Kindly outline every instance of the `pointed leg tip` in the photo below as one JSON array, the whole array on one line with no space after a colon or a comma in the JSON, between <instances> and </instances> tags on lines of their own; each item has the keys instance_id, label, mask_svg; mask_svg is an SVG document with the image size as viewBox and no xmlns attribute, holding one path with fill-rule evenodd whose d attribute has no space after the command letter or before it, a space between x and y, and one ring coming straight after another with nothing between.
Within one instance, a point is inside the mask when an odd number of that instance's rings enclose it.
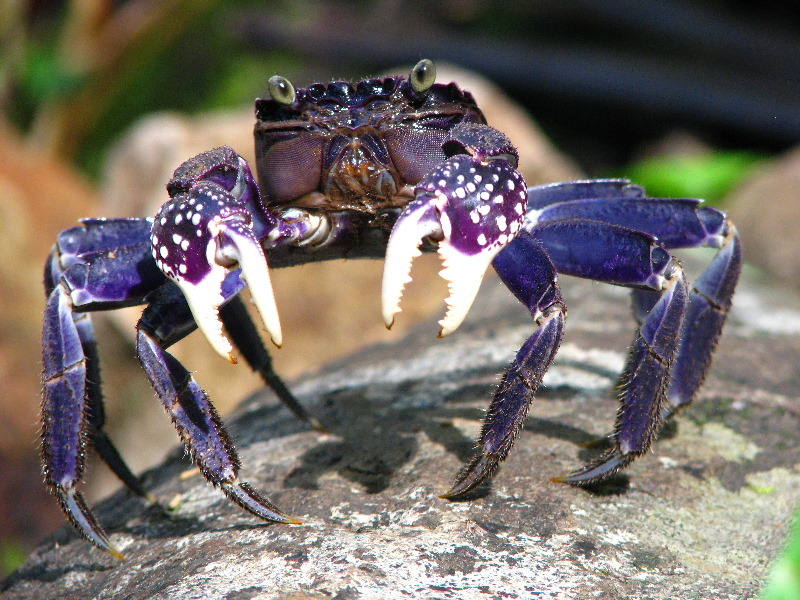
<instances>
[{"instance_id":1,"label":"pointed leg tip","mask_svg":"<svg viewBox=\"0 0 800 600\"><path fill-rule=\"evenodd\" d=\"M107 535L99 525L86 504L80 492L71 487L65 489L56 484L54 490L65 513L73 525L84 538L103 551L120 560L125 560L124 556L111 544Z\"/></svg>"},{"instance_id":2,"label":"pointed leg tip","mask_svg":"<svg viewBox=\"0 0 800 600\"><path fill-rule=\"evenodd\" d=\"M297 518L287 515L286 514L286 519L283 524L292 525L302 525L303 521Z\"/></svg>"},{"instance_id":3,"label":"pointed leg tip","mask_svg":"<svg viewBox=\"0 0 800 600\"><path fill-rule=\"evenodd\" d=\"M571 485L580 486L595 484L600 482L610 477L630 463L633 457L625 454L615 448L606 453L595 462L589 464L578 470L559 477L551 478L550 481Z\"/></svg>"},{"instance_id":4,"label":"pointed leg tip","mask_svg":"<svg viewBox=\"0 0 800 600\"><path fill-rule=\"evenodd\" d=\"M121 554L118 550L111 545L108 546L110 547L104 549L106 552L115 558L121 561L125 561L126 560L125 556Z\"/></svg>"},{"instance_id":5,"label":"pointed leg tip","mask_svg":"<svg viewBox=\"0 0 800 600\"><path fill-rule=\"evenodd\" d=\"M234 481L224 482L221 487L226 495L234 502L247 511L267 521L277 523L295 525L300 524L303 522L288 515L283 512L265 498L251 486L247 482Z\"/></svg>"},{"instance_id":6,"label":"pointed leg tip","mask_svg":"<svg viewBox=\"0 0 800 600\"><path fill-rule=\"evenodd\" d=\"M492 476L498 465L498 461L492 457L481 454L475 458L466 466L462 470L457 476L454 484L450 489L438 497L448 500L458 500L472 492Z\"/></svg>"},{"instance_id":7,"label":"pointed leg tip","mask_svg":"<svg viewBox=\"0 0 800 600\"><path fill-rule=\"evenodd\" d=\"M232 365L238 364L238 360L237 359L233 354L229 352L226 357L226 358L230 364L234 364Z\"/></svg>"}]
</instances>

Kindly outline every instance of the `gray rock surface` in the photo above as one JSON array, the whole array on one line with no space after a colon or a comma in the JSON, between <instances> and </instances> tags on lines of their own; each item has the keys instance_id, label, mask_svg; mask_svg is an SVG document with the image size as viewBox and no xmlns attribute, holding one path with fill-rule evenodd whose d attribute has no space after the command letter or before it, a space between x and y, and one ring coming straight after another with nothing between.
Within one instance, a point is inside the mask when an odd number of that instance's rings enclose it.
<instances>
[{"instance_id":1,"label":"gray rock surface","mask_svg":"<svg viewBox=\"0 0 800 600\"><path fill-rule=\"evenodd\" d=\"M468 321L456 335L436 341L432 322L392 346L377 346L324 369L319 375L295 382L294 388L309 408L331 429L328 435L307 430L265 393L248 398L227 422L243 458L243 475L283 509L305 521L302 526L265 526L237 508L195 474L177 449L164 464L145 475L145 482L168 510L149 506L121 490L95 509L127 561L121 563L88 545L68 527L43 543L1 587L4 598L225 599L432 599L547 598L738 599L755 597L768 565L778 553L800 491L800 403L800 303L797 298L749 281L741 285L715 364L698 401L669 425L650 454L634 463L619 480L590 492L547 481L576 467L591 455L582 445L609 431L617 406L609 393L634 330L625 290L563 278L564 296L569 306L568 333L555 364L547 376L514 451L488 489L470 501L453 503L438 498L471 452L485 406L502 369L531 329L530 318L496 279L487 280Z\"/></svg>"}]
</instances>

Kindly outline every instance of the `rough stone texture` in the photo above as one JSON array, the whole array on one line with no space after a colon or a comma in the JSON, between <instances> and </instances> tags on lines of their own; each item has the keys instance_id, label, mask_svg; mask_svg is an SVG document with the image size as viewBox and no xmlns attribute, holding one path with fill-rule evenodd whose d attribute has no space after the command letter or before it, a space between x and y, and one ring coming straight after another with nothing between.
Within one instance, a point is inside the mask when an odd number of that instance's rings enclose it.
<instances>
[{"instance_id":1,"label":"rough stone texture","mask_svg":"<svg viewBox=\"0 0 800 600\"><path fill-rule=\"evenodd\" d=\"M453 503L438 498L471 451L483 412L501 369L531 329L529 317L494 278L486 282L468 321L456 335L437 341L432 322L395 345L373 347L294 384L302 400L331 429L329 435L308 431L265 393L248 398L227 422L244 460L243 474L284 510L305 520L303 526L265 526L235 507L193 471L177 449L164 464L145 475L145 482L167 508L149 507L122 490L95 508L127 562L120 563L90 546L67 527L41 545L1 588L5 598L247 599L558 598L738 599L755 597L766 570L779 549L800 490L800 406L796 400L800 368L800 302L796 297L750 282L740 286L733 314L702 396L665 431L650 454L634 463L619 480L590 492L547 481L580 465L591 453L580 446L608 432L617 406L608 391L623 363L633 327L625 290L564 278L564 294L570 308L567 337L512 454L490 486L470 501Z\"/></svg>"},{"instance_id":2,"label":"rough stone texture","mask_svg":"<svg viewBox=\"0 0 800 600\"><path fill-rule=\"evenodd\" d=\"M754 171L728 198L726 205L730 207L730 214L736 223L748 252L748 259L794 286L800 286L800 238L797 234L797 228L800 221L800 147L794 149L768 162L762 167Z\"/></svg>"}]
</instances>

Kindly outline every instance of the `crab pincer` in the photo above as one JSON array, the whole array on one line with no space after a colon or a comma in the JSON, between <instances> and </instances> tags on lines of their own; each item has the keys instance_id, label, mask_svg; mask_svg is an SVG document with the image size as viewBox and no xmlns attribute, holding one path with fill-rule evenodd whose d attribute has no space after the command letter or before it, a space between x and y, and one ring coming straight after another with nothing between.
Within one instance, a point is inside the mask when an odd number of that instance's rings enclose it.
<instances>
[{"instance_id":1,"label":"crab pincer","mask_svg":"<svg viewBox=\"0 0 800 600\"><path fill-rule=\"evenodd\" d=\"M248 285L253 299L274 344L280 348L282 341L282 333L265 254L253 228L252 209L243 197L249 186L257 189L247 166L242 160L235 177L212 179L204 172L202 181L189 178L185 183L177 174L170 183L171 200L164 204L154 220L151 235L153 257L161 270L178 285L185 297L197 324L215 351L234 364L231 342L224 335L219 309L226 299L222 293L222 282L233 267L241 267L241 277Z\"/></svg>"},{"instance_id":2,"label":"crab pincer","mask_svg":"<svg viewBox=\"0 0 800 600\"><path fill-rule=\"evenodd\" d=\"M410 280L411 262L420 254L419 245L426 238L435 241L444 266L440 274L449 283L448 309L440 322L439 338L455 331L463 321L473 302L485 273L492 260L520 232L524 220L527 195L525 181L516 169L517 154L504 134L485 126L477 127L471 124L463 124L453 129L453 140L445 145L445 150L461 152L450 157L419 182L415 189L415 200L402 212L393 229L387 247L382 290L383 319L388 329L392 326L395 314L400 311L400 301L404 287Z\"/></svg>"}]
</instances>

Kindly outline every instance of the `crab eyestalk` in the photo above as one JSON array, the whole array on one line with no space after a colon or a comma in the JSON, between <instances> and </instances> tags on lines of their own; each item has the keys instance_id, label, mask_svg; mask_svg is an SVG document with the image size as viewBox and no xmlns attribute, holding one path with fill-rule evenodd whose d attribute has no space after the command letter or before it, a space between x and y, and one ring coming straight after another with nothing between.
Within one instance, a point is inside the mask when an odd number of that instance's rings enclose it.
<instances>
[{"instance_id":1,"label":"crab eyestalk","mask_svg":"<svg viewBox=\"0 0 800 600\"><path fill-rule=\"evenodd\" d=\"M388 243L384 270L382 296L384 322L388 328L393 324L395 314L400 311L400 302L404 286L411 280L410 271L413 259L420 255L419 245L425 237L438 242L438 251L445 267L439 273L448 282L449 292L446 315L439 321L441 338L455 331L463 321L476 296L485 272L492 260L520 231L524 219L527 194L523 177L504 159L494 159L460 154L450 158L424 178L415 189L417 199L408 205L396 222Z\"/></svg>"}]
</instances>

